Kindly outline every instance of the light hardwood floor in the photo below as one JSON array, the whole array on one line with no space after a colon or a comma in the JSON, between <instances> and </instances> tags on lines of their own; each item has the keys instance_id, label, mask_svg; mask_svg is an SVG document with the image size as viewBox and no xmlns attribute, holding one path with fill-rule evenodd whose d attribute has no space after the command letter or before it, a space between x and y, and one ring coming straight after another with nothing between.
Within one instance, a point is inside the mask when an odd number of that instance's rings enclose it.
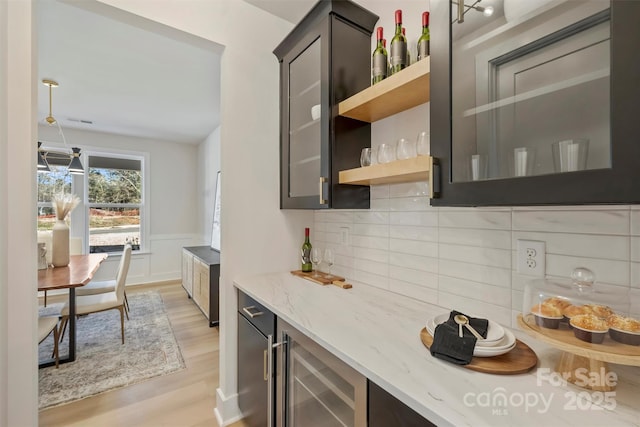
<instances>
[{"instance_id":1,"label":"light hardwood floor","mask_svg":"<svg viewBox=\"0 0 640 427\"><path fill-rule=\"evenodd\" d=\"M215 393L219 379L219 337L218 328L209 328L206 319L186 293L179 283L171 284L136 286L126 290L129 295L150 290L158 290L162 296L176 337L186 364L186 369L175 373L150 379L121 389L115 390L65 405L41 411L39 417L39 426L124 426L219 427L213 411L216 403ZM241 421L231 427L245 427Z\"/></svg>"}]
</instances>

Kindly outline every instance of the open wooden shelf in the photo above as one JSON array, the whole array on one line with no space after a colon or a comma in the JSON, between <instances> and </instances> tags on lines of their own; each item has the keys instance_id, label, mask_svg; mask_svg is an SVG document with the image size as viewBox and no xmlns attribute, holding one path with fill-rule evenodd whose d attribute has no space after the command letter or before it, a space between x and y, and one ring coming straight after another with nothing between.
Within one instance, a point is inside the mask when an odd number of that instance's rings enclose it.
<instances>
[{"instance_id":1,"label":"open wooden shelf","mask_svg":"<svg viewBox=\"0 0 640 427\"><path fill-rule=\"evenodd\" d=\"M425 58L395 74L339 103L339 115L371 123L430 101L430 85L429 81L430 67L430 58Z\"/></svg>"},{"instance_id":2,"label":"open wooden shelf","mask_svg":"<svg viewBox=\"0 0 640 427\"><path fill-rule=\"evenodd\" d=\"M432 156L418 156L418 157L402 160L398 160L385 164L379 164L342 171L339 172L339 184L364 185L398 183L430 180L433 160Z\"/></svg>"}]
</instances>

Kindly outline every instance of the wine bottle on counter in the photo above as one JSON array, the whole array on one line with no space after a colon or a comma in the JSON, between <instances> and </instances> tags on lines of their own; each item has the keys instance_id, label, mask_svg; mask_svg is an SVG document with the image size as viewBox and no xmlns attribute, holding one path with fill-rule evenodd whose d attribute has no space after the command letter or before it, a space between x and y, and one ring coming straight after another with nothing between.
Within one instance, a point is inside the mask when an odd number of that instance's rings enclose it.
<instances>
[{"instance_id":1,"label":"wine bottle on counter","mask_svg":"<svg viewBox=\"0 0 640 427\"><path fill-rule=\"evenodd\" d=\"M376 33L377 45L372 55L372 85L381 81L387 77L388 65L388 56L383 37L383 27L377 27Z\"/></svg>"},{"instance_id":2,"label":"wine bottle on counter","mask_svg":"<svg viewBox=\"0 0 640 427\"><path fill-rule=\"evenodd\" d=\"M391 53L390 62L392 75L407 67L406 60L407 42L406 38L402 33L402 10L395 10L395 34L391 41L390 49Z\"/></svg>"},{"instance_id":3,"label":"wine bottle on counter","mask_svg":"<svg viewBox=\"0 0 640 427\"><path fill-rule=\"evenodd\" d=\"M309 238L309 228L305 228L305 239L301 251L301 265L302 263L301 270L304 272L312 272L311 253L312 246Z\"/></svg>"},{"instance_id":4,"label":"wine bottle on counter","mask_svg":"<svg viewBox=\"0 0 640 427\"><path fill-rule=\"evenodd\" d=\"M417 47L418 52L417 57L417 62L425 58L430 55L430 42L429 19L430 12L423 12L422 17L422 34L418 40Z\"/></svg>"}]
</instances>

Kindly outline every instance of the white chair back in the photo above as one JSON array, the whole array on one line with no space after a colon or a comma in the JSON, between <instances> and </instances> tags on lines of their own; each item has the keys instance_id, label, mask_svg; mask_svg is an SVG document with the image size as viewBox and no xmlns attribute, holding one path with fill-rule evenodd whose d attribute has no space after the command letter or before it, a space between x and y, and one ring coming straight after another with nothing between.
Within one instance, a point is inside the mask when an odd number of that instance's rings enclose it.
<instances>
[{"instance_id":1,"label":"white chair back","mask_svg":"<svg viewBox=\"0 0 640 427\"><path fill-rule=\"evenodd\" d=\"M123 301L124 299L125 283L129 268L132 249L132 245L126 244L124 248L121 258L116 278L115 290L118 301Z\"/></svg>"}]
</instances>

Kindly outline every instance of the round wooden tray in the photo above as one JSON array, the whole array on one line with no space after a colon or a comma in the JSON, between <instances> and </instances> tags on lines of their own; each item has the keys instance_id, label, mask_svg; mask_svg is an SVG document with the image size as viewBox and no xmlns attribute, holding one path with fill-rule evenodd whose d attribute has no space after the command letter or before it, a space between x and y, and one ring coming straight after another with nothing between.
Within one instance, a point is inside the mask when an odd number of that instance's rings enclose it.
<instances>
[{"instance_id":1,"label":"round wooden tray","mask_svg":"<svg viewBox=\"0 0 640 427\"><path fill-rule=\"evenodd\" d=\"M491 357L473 357L471 363L467 365L463 365L464 368L484 373L504 375L509 375L525 373L534 368L537 364L538 360L534 351L523 342L516 340L516 345L514 349L502 355ZM425 347L429 348L433 342L433 336L428 332L426 328L423 328L420 333L421 340Z\"/></svg>"},{"instance_id":2,"label":"round wooden tray","mask_svg":"<svg viewBox=\"0 0 640 427\"><path fill-rule=\"evenodd\" d=\"M554 329L544 328L536 325L532 314L528 314L524 316L521 313L518 317L518 322L523 331L534 337L550 344L561 350L591 359L618 364L636 366L640 366L640 346L633 346L620 343L611 339L608 335L602 344L596 344L590 343L580 340L574 336L573 332L567 325L561 325L559 329Z\"/></svg>"}]
</instances>

